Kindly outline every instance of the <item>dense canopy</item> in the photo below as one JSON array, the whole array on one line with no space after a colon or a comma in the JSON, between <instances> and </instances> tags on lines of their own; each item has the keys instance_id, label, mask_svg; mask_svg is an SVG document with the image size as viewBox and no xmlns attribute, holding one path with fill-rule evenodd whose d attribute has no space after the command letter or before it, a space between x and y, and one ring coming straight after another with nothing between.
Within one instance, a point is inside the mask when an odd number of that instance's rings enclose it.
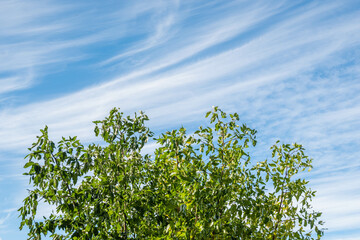
<instances>
[{"instance_id":1,"label":"dense canopy","mask_svg":"<svg viewBox=\"0 0 360 240\"><path fill-rule=\"evenodd\" d=\"M273 159L256 162L251 159L248 148L256 146L256 131L239 122L239 117L236 113L228 115L216 107L205 115L210 119L210 124L189 135L184 128L165 132L156 138L157 147L151 155L144 154L143 147L154 135L144 123L149 119L143 112L132 117L126 116L118 109L113 109L104 121L95 121L95 135L101 137L104 142L99 144L82 145L76 137L64 138L56 144L48 138L48 128L41 130L41 135L29 150L28 161L25 165L32 187L19 210L22 220L20 228L28 229L30 239L40 239L45 235L58 239L313 239L320 239L323 233L319 226L323 223L319 220L321 213L312 210L310 203L316 193L307 187L308 182L299 176L300 172L311 168L311 159L306 156L303 147L298 144L281 144L277 142L271 149ZM42 218L37 215L38 205L45 203L54 206L55 210Z\"/></svg>"}]
</instances>

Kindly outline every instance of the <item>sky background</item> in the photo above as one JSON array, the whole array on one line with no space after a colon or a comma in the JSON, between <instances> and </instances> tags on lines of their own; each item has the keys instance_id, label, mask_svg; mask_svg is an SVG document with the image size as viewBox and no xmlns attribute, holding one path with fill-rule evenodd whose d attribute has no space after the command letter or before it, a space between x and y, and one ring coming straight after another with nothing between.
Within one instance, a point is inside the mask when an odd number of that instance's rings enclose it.
<instances>
[{"instance_id":1,"label":"sky background","mask_svg":"<svg viewBox=\"0 0 360 240\"><path fill-rule=\"evenodd\" d=\"M84 144L95 141L92 121L101 119L114 107L119 107L127 114L143 109L151 119L149 125L156 133L182 126L193 129L204 122L204 114L215 104L227 112L238 112L243 122L258 130L258 162L270 155L269 147L277 140L302 143L313 160L314 168L308 178L317 195L313 203L315 209L323 212L326 230L324 239L360 239L360 7L360 0L330 0L306 1L290 0L236 1L196 0L108 1L0 0L0 240L26 239L26 233L18 230L19 222L17 210L26 194L28 179L22 175L27 149L39 134L39 129L48 124L51 138L57 140L62 136L78 136Z\"/></svg>"}]
</instances>

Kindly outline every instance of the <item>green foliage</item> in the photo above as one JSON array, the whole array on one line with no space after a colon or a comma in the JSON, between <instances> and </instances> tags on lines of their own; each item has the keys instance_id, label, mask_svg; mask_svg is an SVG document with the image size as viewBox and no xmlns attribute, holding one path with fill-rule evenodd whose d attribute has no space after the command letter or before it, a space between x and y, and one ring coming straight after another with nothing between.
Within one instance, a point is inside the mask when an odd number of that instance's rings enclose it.
<instances>
[{"instance_id":1,"label":"green foliage","mask_svg":"<svg viewBox=\"0 0 360 240\"><path fill-rule=\"evenodd\" d=\"M256 131L243 124L239 125L239 117L236 113L229 116L216 107L205 115L210 119L210 126L200 127L195 133L190 135L182 128L161 134L156 140L159 146L155 151L153 156L142 154L142 148L153 134L144 124L149 118L141 112L133 118L123 116L119 109L113 109L104 121L95 121L95 134L106 142L102 145L83 146L76 137L63 138L57 145L48 138L48 129L41 130L42 134L29 150L28 161L25 166L33 188L23 202L23 206L19 209L22 220L20 230L25 226L29 229L29 239L40 239L45 234L54 239L303 239L319 239L324 234L318 227L323 223L318 220L321 214L312 210L310 202L316 193L307 188L307 181L298 177L298 173L311 168L311 160L305 155L302 145L277 144L272 147L272 160L254 163L246 149L256 145ZM42 220L37 219L36 212L41 201L54 206L57 210Z\"/></svg>"}]
</instances>

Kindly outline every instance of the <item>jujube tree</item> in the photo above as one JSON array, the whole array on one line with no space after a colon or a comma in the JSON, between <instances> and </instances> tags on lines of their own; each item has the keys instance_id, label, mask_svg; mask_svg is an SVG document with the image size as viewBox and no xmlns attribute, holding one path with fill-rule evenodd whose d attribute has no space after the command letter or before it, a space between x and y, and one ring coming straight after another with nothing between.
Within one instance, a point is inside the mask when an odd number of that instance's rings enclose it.
<instances>
[{"instance_id":1,"label":"jujube tree","mask_svg":"<svg viewBox=\"0 0 360 240\"><path fill-rule=\"evenodd\" d=\"M41 134L30 149L25 166L32 186L20 209L21 222L20 229L27 226L29 239L39 239L46 234L55 239L309 239L320 239L323 233L319 219L321 213L313 210L310 203L316 193L307 187L308 181L298 176L300 172L311 168L311 159L306 156L303 147L298 144L282 144L278 142L271 148L272 159L259 162L254 161L247 150L251 146L256 147L256 131L239 122L239 117L236 113L228 115L216 107L205 115L210 119L210 124L189 135L184 128L166 132L155 138L157 146L152 155L144 154L142 150L145 145L154 135L144 123L149 119L143 112L132 117L125 117L119 109L114 108L104 120L95 122L95 135L102 138L103 143L85 146L75 137L64 138L56 144L48 138L48 128L41 130ZM55 210L41 219L36 215L39 201L52 205Z\"/></svg>"}]
</instances>

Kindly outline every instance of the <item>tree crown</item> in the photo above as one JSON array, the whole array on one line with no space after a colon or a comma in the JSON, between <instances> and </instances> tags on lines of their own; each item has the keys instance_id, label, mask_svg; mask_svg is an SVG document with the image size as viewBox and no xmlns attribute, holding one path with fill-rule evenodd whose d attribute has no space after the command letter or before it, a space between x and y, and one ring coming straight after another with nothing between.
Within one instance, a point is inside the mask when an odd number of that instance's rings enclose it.
<instances>
[{"instance_id":1,"label":"tree crown","mask_svg":"<svg viewBox=\"0 0 360 240\"><path fill-rule=\"evenodd\" d=\"M32 187L19 210L22 219L20 229L27 225L29 239L40 239L44 235L50 234L53 239L308 239L321 238L323 231L319 228L322 223L319 219L322 213L312 210L310 202L316 193L307 187L308 181L297 176L300 172L311 168L311 159L305 155L303 146L296 144L281 144L277 142L272 148L272 159L254 163L246 149L250 146L256 146L256 131L243 124L239 124L239 114L228 114L215 107L205 115L210 119L210 126L201 127L192 134L187 134L185 128L165 132L155 139L158 146L153 155L143 154L142 149L148 141L154 135L144 123L149 119L143 112L132 117L126 116L115 107L103 121L95 121L95 135L101 137L105 143L101 145L91 144L84 147L76 137L63 138L56 144L48 138L48 127L44 128L26 157L28 161L25 165ZM40 201L52 205L55 209L50 215L39 220L36 214Z\"/></svg>"}]
</instances>

